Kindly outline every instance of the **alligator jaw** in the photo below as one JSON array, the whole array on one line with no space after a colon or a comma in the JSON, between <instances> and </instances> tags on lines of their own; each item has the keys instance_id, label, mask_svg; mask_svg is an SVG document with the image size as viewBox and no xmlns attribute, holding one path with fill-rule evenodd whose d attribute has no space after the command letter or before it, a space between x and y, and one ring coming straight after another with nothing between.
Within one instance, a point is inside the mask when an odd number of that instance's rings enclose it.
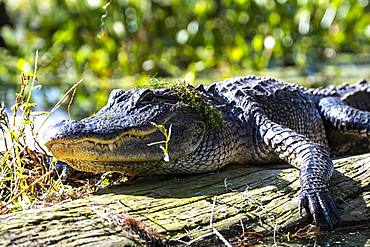
<instances>
[{"instance_id":1,"label":"alligator jaw","mask_svg":"<svg viewBox=\"0 0 370 247\"><path fill-rule=\"evenodd\" d=\"M66 159L65 162L66 162L77 170L86 172L101 173L109 171L114 172L118 172L124 175L129 176L139 176L159 174L166 173L166 171L157 170L156 167L160 167L162 161L138 162L120 162L100 161L96 161L73 159Z\"/></svg>"},{"instance_id":2,"label":"alligator jaw","mask_svg":"<svg viewBox=\"0 0 370 247\"><path fill-rule=\"evenodd\" d=\"M85 138L78 140L74 140L56 139L47 141L45 145L53 154L57 159L62 160L66 160L72 157L87 161L90 160L101 160L105 158L103 156L97 157L95 153L102 153L113 152L125 142L130 141L142 141L148 139L156 130L155 128L143 131L141 130L131 130L122 134L116 138L111 140L106 140L94 138Z\"/></svg>"}]
</instances>

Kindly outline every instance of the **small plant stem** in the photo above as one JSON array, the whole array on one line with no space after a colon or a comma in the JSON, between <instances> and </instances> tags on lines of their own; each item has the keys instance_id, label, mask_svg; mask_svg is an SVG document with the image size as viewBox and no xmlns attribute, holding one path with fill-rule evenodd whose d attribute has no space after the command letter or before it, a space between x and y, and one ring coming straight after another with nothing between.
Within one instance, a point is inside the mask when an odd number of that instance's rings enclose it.
<instances>
[{"instance_id":1,"label":"small plant stem","mask_svg":"<svg viewBox=\"0 0 370 247\"><path fill-rule=\"evenodd\" d=\"M38 130L40 130L44 125L49 118L50 118L51 114L55 112L67 99L69 94L81 83L84 81L81 79L72 86L60 99L52 109L44 120L41 124ZM38 132L40 131L36 131Z\"/></svg>"},{"instance_id":2,"label":"small plant stem","mask_svg":"<svg viewBox=\"0 0 370 247\"><path fill-rule=\"evenodd\" d=\"M41 176L37 179L30 185L23 189L14 196L7 202L3 205L1 206L1 210L2 209L11 203L16 199L23 193L32 187L39 182L44 178L49 175L54 171L52 170L49 171Z\"/></svg>"}]
</instances>

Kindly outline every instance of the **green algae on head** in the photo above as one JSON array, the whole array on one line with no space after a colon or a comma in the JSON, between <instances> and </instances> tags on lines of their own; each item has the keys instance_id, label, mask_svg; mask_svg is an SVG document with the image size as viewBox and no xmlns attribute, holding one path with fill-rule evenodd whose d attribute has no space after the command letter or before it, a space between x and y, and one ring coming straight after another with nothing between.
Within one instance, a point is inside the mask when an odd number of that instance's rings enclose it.
<instances>
[{"instance_id":1,"label":"green algae on head","mask_svg":"<svg viewBox=\"0 0 370 247\"><path fill-rule=\"evenodd\" d=\"M149 88L153 89L166 88L174 92L178 93L179 96L183 103L190 105L195 111L201 113L204 117L205 121L209 124L213 126L219 126L223 124L222 112L218 109L207 101L196 89L196 88L184 80L166 80L154 78L151 78L148 83L138 86L141 88Z\"/></svg>"}]
</instances>

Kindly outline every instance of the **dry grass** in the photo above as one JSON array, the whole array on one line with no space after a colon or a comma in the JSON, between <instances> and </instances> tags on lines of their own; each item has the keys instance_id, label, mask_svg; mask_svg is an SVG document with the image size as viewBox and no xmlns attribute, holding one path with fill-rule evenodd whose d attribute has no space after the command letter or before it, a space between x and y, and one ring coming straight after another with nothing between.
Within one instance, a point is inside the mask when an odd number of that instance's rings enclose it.
<instances>
[{"instance_id":1,"label":"dry grass","mask_svg":"<svg viewBox=\"0 0 370 247\"><path fill-rule=\"evenodd\" d=\"M70 97L71 99L77 86L81 81L77 82L60 100L54 108L49 112L39 112L34 111L36 104L32 102L32 95L34 91L41 88L37 80L37 52L35 58L35 67L33 73L26 73L21 75L19 91L16 93L14 106L13 104L10 115L6 112L4 103L0 103L0 141L6 149L0 153L0 214L34 208L49 206L63 201L67 201L75 199L110 185L112 177L108 174L101 175L94 175L75 172L66 181L62 181L61 176L54 167L57 162L53 157L49 156L37 140L37 136L40 132L39 128L35 129L35 118L41 115L45 115L47 120L54 111Z\"/></svg>"}]
</instances>

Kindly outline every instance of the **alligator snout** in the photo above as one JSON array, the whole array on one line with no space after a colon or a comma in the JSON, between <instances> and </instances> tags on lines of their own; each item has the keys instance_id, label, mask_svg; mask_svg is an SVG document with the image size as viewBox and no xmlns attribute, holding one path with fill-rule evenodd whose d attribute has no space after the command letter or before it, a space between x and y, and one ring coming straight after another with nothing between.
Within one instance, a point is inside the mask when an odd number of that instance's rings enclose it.
<instances>
[{"instance_id":1,"label":"alligator snout","mask_svg":"<svg viewBox=\"0 0 370 247\"><path fill-rule=\"evenodd\" d=\"M80 138L82 130L86 128L84 123L80 121L70 120L64 120L52 126L45 131L43 138L45 145L48 146L48 143L55 141L66 141L71 140L75 138L77 139Z\"/></svg>"}]
</instances>

